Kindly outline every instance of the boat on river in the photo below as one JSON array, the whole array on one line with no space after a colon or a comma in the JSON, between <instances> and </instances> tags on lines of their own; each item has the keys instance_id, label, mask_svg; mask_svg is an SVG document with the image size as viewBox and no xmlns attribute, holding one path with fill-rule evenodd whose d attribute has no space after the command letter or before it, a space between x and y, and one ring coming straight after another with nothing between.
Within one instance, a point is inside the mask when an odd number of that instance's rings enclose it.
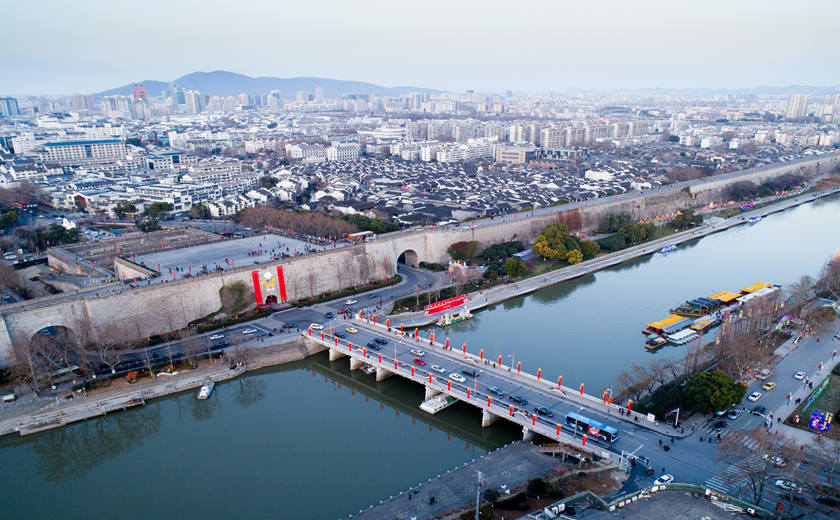
<instances>
[{"instance_id":1,"label":"boat on river","mask_svg":"<svg viewBox=\"0 0 840 520\"><path fill-rule=\"evenodd\" d=\"M208 399L214 388L215 384L216 383L210 382L201 386L198 393L197 392L196 398L200 400L204 400Z\"/></svg>"},{"instance_id":2,"label":"boat on river","mask_svg":"<svg viewBox=\"0 0 840 520\"><path fill-rule=\"evenodd\" d=\"M659 250L659 252L664 254L673 251L677 249L677 246L676 246L672 244L668 244Z\"/></svg>"},{"instance_id":3,"label":"boat on river","mask_svg":"<svg viewBox=\"0 0 840 520\"><path fill-rule=\"evenodd\" d=\"M465 308L458 313L453 315L448 313L441 317L436 323L437 326L442 327L447 327L451 325L469 320L473 317L468 308Z\"/></svg>"}]
</instances>

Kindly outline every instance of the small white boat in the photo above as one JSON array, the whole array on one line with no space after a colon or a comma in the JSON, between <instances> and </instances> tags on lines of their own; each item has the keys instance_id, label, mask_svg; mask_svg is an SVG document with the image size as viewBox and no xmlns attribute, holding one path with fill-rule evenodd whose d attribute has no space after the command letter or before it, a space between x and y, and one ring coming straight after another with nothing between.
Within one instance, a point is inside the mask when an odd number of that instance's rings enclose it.
<instances>
[{"instance_id":1,"label":"small white boat","mask_svg":"<svg viewBox=\"0 0 840 520\"><path fill-rule=\"evenodd\" d=\"M375 373L377 368L369 364L367 364L361 368L362 372L366 374L371 375Z\"/></svg>"},{"instance_id":2,"label":"small white boat","mask_svg":"<svg viewBox=\"0 0 840 520\"><path fill-rule=\"evenodd\" d=\"M674 244L669 244L662 248L661 248L659 252L664 254L673 251L677 248Z\"/></svg>"},{"instance_id":3,"label":"small white boat","mask_svg":"<svg viewBox=\"0 0 840 520\"><path fill-rule=\"evenodd\" d=\"M199 391L196 397L200 400L205 400L209 397L213 390L215 385L213 382L210 382L201 386Z\"/></svg>"}]
</instances>

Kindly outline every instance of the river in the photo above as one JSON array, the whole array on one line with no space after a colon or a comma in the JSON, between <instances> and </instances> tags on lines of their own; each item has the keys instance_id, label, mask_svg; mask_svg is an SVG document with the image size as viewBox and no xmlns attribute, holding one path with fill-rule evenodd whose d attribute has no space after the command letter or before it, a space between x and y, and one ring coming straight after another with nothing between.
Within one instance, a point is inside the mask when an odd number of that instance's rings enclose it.
<instances>
[{"instance_id":1,"label":"river","mask_svg":"<svg viewBox=\"0 0 840 520\"><path fill-rule=\"evenodd\" d=\"M350 373L346 359L330 364L324 353L304 361L253 373L233 381L218 384L210 400L198 402L191 392L156 400L142 407L30 436L0 438L0 495L8 518L81 517L115 515L122 519L153 517L211 518L226 517L317 519L342 517L519 438L520 431L503 420L481 429L480 412L460 403L433 417L418 411L423 389L395 377L379 383L358 371ZM687 299L724 290L734 291L758 281L790 283L804 274L816 276L821 266L840 248L840 200L816 202L688 243L667 255L657 254L558 285L477 312L475 318L448 331L455 344L466 342L472 352L484 347L487 357L510 356L532 372L541 367L544 377L564 376L564 385L577 386L582 380L590 393L600 394L622 368L660 356L680 356L685 347L668 347L652 355L644 349L641 331L647 323L667 316L669 308Z\"/></svg>"}]
</instances>

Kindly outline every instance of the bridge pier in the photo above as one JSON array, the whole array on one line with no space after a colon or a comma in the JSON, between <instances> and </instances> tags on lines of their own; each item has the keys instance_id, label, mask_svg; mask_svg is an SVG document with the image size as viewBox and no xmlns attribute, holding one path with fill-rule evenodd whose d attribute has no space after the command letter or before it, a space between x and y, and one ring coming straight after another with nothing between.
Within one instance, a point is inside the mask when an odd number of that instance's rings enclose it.
<instances>
[{"instance_id":1,"label":"bridge pier","mask_svg":"<svg viewBox=\"0 0 840 520\"><path fill-rule=\"evenodd\" d=\"M499 416L492 413L486 410L482 410L482 427L487 427L494 423L499 417Z\"/></svg>"},{"instance_id":2,"label":"bridge pier","mask_svg":"<svg viewBox=\"0 0 840 520\"><path fill-rule=\"evenodd\" d=\"M390 377L394 375L394 373L390 371L380 367L376 367L376 381L379 382Z\"/></svg>"},{"instance_id":3,"label":"bridge pier","mask_svg":"<svg viewBox=\"0 0 840 520\"><path fill-rule=\"evenodd\" d=\"M526 442L535 440L538 434L535 432L531 430L526 427L523 427L523 441L527 441Z\"/></svg>"},{"instance_id":4,"label":"bridge pier","mask_svg":"<svg viewBox=\"0 0 840 520\"><path fill-rule=\"evenodd\" d=\"M441 393L440 391L431 387L427 386L425 388L425 395L424 400L428 400L433 397Z\"/></svg>"},{"instance_id":5,"label":"bridge pier","mask_svg":"<svg viewBox=\"0 0 840 520\"><path fill-rule=\"evenodd\" d=\"M356 370L361 368L365 363L361 360L354 357L350 357L350 370Z\"/></svg>"},{"instance_id":6,"label":"bridge pier","mask_svg":"<svg viewBox=\"0 0 840 520\"><path fill-rule=\"evenodd\" d=\"M347 355L335 349L330 349L329 354L329 361L331 362L341 358Z\"/></svg>"}]
</instances>

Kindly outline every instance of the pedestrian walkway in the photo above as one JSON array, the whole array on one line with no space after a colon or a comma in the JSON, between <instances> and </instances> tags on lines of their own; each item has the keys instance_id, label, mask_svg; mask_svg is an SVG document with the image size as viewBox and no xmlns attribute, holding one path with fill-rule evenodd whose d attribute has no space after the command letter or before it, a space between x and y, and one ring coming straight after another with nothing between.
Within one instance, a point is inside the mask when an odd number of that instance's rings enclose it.
<instances>
[{"instance_id":1,"label":"pedestrian walkway","mask_svg":"<svg viewBox=\"0 0 840 520\"><path fill-rule=\"evenodd\" d=\"M762 455L755 452L758 444L755 440L745 435L741 432L734 432L730 430L721 434L722 438L732 435L732 440L740 443L753 452L749 457L740 460L735 463L728 466L714 476L706 480L704 484L708 487L718 492L732 496L738 496L746 481L745 473L752 468L765 464L761 457Z\"/></svg>"}]
</instances>

